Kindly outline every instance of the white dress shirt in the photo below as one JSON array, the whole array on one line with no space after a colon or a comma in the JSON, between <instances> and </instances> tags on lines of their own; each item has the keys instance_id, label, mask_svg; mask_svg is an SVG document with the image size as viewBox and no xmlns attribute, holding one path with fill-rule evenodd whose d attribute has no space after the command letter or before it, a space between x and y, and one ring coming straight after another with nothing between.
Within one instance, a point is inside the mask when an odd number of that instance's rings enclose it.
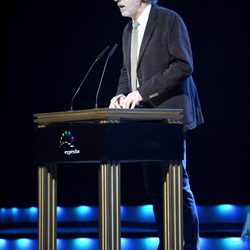
<instances>
[{"instance_id":1,"label":"white dress shirt","mask_svg":"<svg viewBox=\"0 0 250 250\"><path fill-rule=\"evenodd\" d=\"M139 56L140 49L142 42L146 27L148 21L149 15L151 8L151 4L148 4L147 6L141 14L137 20L138 24L139 22L138 31L138 38L137 55L137 60ZM137 87L139 87L139 82L137 78Z\"/></svg>"},{"instance_id":2,"label":"white dress shirt","mask_svg":"<svg viewBox=\"0 0 250 250\"><path fill-rule=\"evenodd\" d=\"M138 31L138 44L137 49L138 47L137 53L137 57L138 59L140 49L144 34L148 20L149 15L151 8L151 4L148 4L147 6L137 20L140 25L139 24Z\"/></svg>"}]
</instances>

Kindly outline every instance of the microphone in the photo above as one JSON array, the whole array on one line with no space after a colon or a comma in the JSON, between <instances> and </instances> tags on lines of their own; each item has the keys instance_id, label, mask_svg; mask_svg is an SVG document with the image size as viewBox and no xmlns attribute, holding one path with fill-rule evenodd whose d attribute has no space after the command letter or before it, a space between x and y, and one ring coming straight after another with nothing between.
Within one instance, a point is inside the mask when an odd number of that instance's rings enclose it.
<instances>
[{"instance_id":1,"label":"microphone","mask_svg":"<svg viewBox=\"0 0 250 250\"><path fill-rule=\"evenodd\" d=\"M82 81L79 86L72 98L71 100L71 104L70 109L72 112L73 108L73 103L75 98L82 86L90 72L97 61L101 59L101 58L106 52L109 48L110 47L109 45L105 47L102 51L97 57L90 67Z\"/></svg>"},{"instance_id":2,"label":"microphone","mask_svg":"<svg viewBox=\"0 0 250 250\"><path fill-rule=\"evenodd\" d=\"M116 50L118 46L119 45L115 44L110 51L107 57L102 73L100 81L98 87L96 95L95 108L98 108L98 98L101 85L103 78L106 68L108 62L110 57L113 55Z\"/></svg>"}]
</instances>

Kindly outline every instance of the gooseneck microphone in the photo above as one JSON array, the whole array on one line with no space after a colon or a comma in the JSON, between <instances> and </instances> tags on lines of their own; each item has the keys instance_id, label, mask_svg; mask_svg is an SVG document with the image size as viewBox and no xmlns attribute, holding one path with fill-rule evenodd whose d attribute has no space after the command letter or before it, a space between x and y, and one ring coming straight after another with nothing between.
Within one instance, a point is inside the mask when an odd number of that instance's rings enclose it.
<instances>
[{"instance_id":1,"label":"gooseneck microphone","mask_svg":"<svg viewBox=\"0 0 250 250\"><path fill-rule=\"evenodd\" d=\"M90 67L82 81L79 86L72 98L71 100L71 104L70 108L71 112L73 110L73 106L74 100L75 98L82 86L90 72L97 61L99 61L101 58L106 52L109 48L110 47L109 45L105 47L102 51L97 57Z\"/></svg>"},{"instance_id":2,"label":"gooseneck microphone","mask_svg":"<svg viewBox=\"0 0 250 250\"><path fill-rule=\"evenodd\" d=\"M102 73L100 81L98 87L96 94L95 108L98 108L98 99L99 93L103 78L106 68L108 62L110 58L114 53L116 50L118 45L116 44L115 44L110 51L107 57Z\"/></svg>"}]
</instances>

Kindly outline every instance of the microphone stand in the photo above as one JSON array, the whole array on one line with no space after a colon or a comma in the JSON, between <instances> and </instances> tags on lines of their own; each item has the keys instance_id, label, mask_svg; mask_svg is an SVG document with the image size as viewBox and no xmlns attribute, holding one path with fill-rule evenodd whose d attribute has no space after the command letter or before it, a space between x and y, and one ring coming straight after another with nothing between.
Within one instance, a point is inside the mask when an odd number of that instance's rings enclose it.
<instances>
[{"instance_id":1,"label":"microphone stand","mask_svg":"<svg viewBox=\"0 0 250 250\"><path fill-rule=\"evenodd\" d=\"M107 64L110 58L114 53L117 48L118 45L116 43L112 48L107 57L102 73L100 81L98 87L96 95L95 106L96 110L98 107L98 98L101 85L104 75L104 74L106 70Z\"/></svg>"},{"instance_id":2,"label":"microphone stand","mask_svg":"<svg viewBox=\"0 0 250 250\"><path fill-rule=\"evenodd\" d=\"M73 96L71 100L71 104L70 109L72 112L73 108L73 103L76 96L81 88L87 77L91 71L96 62L99 61L99 60L105 53L109 48L111 46L108 46L110 45L106 46L102 52L98 55L96 59L92 64L86 74L79 86L77 90Z\"/></svg>"}]
</instances>

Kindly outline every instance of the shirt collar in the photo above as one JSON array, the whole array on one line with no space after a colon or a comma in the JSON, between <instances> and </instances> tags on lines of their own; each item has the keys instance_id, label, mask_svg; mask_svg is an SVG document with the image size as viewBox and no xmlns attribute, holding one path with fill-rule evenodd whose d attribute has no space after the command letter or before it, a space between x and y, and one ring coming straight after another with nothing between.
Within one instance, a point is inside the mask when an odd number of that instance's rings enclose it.
<instances>
[{"instance_id":1,"label":"shirt collar","mask_svg":"<svg viewBox=\"0 0 250 250\"><path fill-rule=\"evenodd\" d=\"M139 28L145 28L148 20L149 14L152 6L153 5L149 4L147 6L141 14L137 20L140 25Z\"/></svg>"}]
</instances>

